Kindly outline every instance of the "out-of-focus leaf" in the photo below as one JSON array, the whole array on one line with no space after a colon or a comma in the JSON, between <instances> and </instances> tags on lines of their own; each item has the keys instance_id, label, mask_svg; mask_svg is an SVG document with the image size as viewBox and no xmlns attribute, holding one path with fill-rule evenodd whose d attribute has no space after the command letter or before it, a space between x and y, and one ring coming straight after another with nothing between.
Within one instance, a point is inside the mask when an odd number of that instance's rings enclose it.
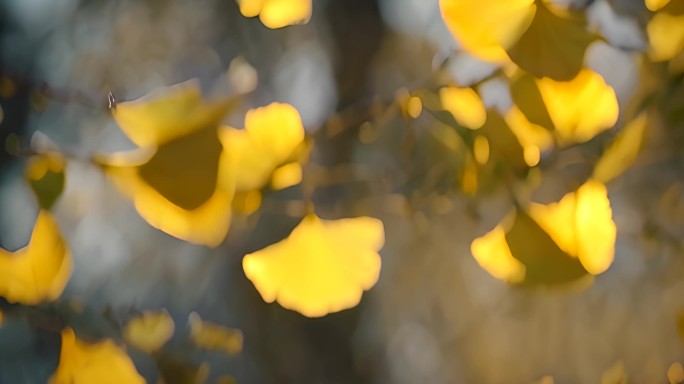
<instances>
[{"instance_id":1,"label":"out-of-focus leaf","mask_svg":"<svg viewBox=\"0 0 684 384\"><path fill-rule=\"evenodd\" d=\"M28 305L34 305L46 301L53 301L61 295L71 275L73 265L67 244L61 235L56 222L48 211L40 211L36 221L30 241L26 247L15 252L10 252L0 249L0 295L10 302Z\"/></svg>"},{"instance_id":2,"label":"out-of-focus leaf","mask_svg":"<svg viewBox=\"0 0 684 384\"><path fill-rule=\"evenodd\" d=\"M487 115L486 107L478 94L471 88L460 88L451 86L442 88L439 92L441 103L444 109L450 112L458 123L463 126L472 129L478 129L484 125Z\"/></svg>"},{"instance_id":3,"label":"out-of-focus leaf","mask_svg":"<svg viewBox=\"0 0 684 384\"><path fill-rule=\"evenodd\" d=\"M382 222L376 218L364 217L335 220L323 220L312 214L305 218L292 232L288 238L244 257L243 266L246 276L250 279L266 302L278 301L283 307L297 311L308 317L317 317L356 306L360 301L363 291L371 288L376 282L379 276L381 261L378 252L384 244L384 231Z\"/></svg>"},{"instance_id":4,"label":"out-of-focus leaf","mask_svg":"<svg viewBox=\"0 0 684 384\"><path fill-rule=\"evenodd\" d=\"M602 374L600 384L627 384L629 379L625 370L624 363L620 360L615 363Z\"/></svg>"},{"instance_id":5,"label":"out-of-focus leaf","mask_svg":"<svg viewBox=\"0 0 684 384\"><path fill-rule=\"evenodd\" d=\"M590 180L581 186L576 192L567 194L560 202L548 205L532 204L529 209L530 215L551 237L561 249L573 256L578 258L585 270L594 276L607 270L612 263L614 256L614 248L616 237L616 226L612 219L612 212L605 185L598 181Z\"/></svg>"},{"instance_id":6,"label":"out-of-focus leaf","mask_svg":"<svg viewBox=\"0 0 684 384\"><path fill-rule=\"evenodd\" d=\"M148 311L139 316L132 319L126 324L123 333L124 338L127 343L138 349L148 353L152 353L160 349L173 335L175 326L173 320L169 314L165 311L152 312Z\"/></svg>"},{"instance_id":7,"label":"out-of-focus leaf","mask_svg":"<svg viewBox=\"0 0 684 384\"><path fill-rule=\"evenodd\" d=\"M505 120L508 125L519 141L523 148L523 156L525 161L528 166L532 167L538 164L540 160L542 152L550 148L553 144L553 138L550 132L546 129L527 120L526 116L514 105L505 115Z\"/></svg>"},{"instance_id":8,"label":"out-of-focus leaf","mask_svg":"<svg viewBox=\"0 0 684 384\"><path fill-rule=\"evenodd\" d=\"M537 6L535 0L496 0L482 1L460 0L440 0L440 6L442 17L451 33L463 48L474 56L487 61L499 61L508 59L505 50L516 42L529 26L535 15Z\"/></svg>"},{"instance_id":9,"label":"out-of-focus leaf","mask_svg":"<svg viewBox=\"0 0 684 384\"><path fill-rule=\"evenodd\" d=\"M271 188L275 190L279 190L283 189L299 184L302 180L302 166L298 163L290 163L282 166L274 170L271 179Z\"/></svg>"},{"instance_id":10,"label":"out-of-focus leaf","mask_svg":"<svg viewBox=\"0 0 684 384\"><path fill-rule=\"evenodd\" d=\"M49 381L50 384L87 384L91 383L112 384L128 383L132 384L145 382L144 378L139 374L130 358L123 349L118 346L111 340L105 340L94 343L88 343L77 338L73 330L67 328L62 331L62 344L59 364L57 369Z\"/></svg>"},{"instance_id":11,"label":"out-of-focus leaf","mask_svg":"<svg viewBox=\"0 0 684 384\"><path fill-rule=\"evenodd\" d=\"M519 72L519 75L513 79L510 86L512 99L517 107L525 116L530 123L543 127L550 130L553 129L553 121L546 107L535 78L531 75Z\"/></svg>"},{"instance_id":12,"label":"out-of-focus leaf","mask_svg":"<svg viewBox=\"0 0 684 384\"><path fill-rule=\"evenodd\" d=\"M646 7L650 10L650 11L655 12L667 5L670 1L671 0L645 0Z\"/></svg>"},{"instance_id":13,"label":"out-of-focus leaf","mask_svg":"<svg viewBox=\"0 0 684 384\"><path fill-rule=\"evenodd\" d=\"M311 17L312 11L312 0L237 0L242 15L246 17L254 17L258 15L262 23L268 28L275 29L295 24L307 23Z\"/></svg>"},{"instance_id":14,"label":"out-of-focus leaf","mask_svg":"<svg viewBox=\"0 0 684 384\"><path fill-rule=\"evenodd\" d=\"M193 364L183 359L168 355L162 353L155 355L155 361L161 377L159 384L173 384L177 383L184 384L201 384L205 383L209 376L209 366L206 362L199 365Z\"/></svg>"},{"instance_id":15,"label":"out-of-focus leaf","mask_svg":"<svg viewBox=\"0 0 684 384\"><path fill-rule=\"evenodd\" d=\"M240 330L226 327L209 322L203 321L197 313L194 312L189 315L189 322L191 335L190 336L195 346L205 349L223 351L232 356L240 353L243 345L243 335Z\"/></svg>"},{"instance_id":16,"label":"out-of-focus leaf","mask_svg":"<svg viewBox=\"0 0 684 384\"><path fill-rule=\"evenodd\" d=\"M528 169L527 163L525 162L523 149L516 136L501 115L496 110L489 110L485 124L478 132L487 137L489 143L491 155L495 161L497 155L500 162L502 162L520 174L526 173Z\"/></svg>"},{"instance_id":17,"label":"out-of-focus leaf","mask_svg":"<svg viewBox=\"0 0 684 384\"><path fill-rule=\"evenodd\" d=\"M591 180L584 184L575 192L569 193L559 202L548 205L532 204L523 209L519 209L508 217L492 231L472 242L471 249L473 255L480 265L496 278L512 283L528 285L555 285L571 283L589 275L597 275L607 270L613 260L616 231L605 187L601 182Z\"/></svg>"},{"instance_id":18,"label":"out-of-focus leaf","mask_svg":"<svg viewBox=\"0 0 684 384\"><path fill-rule=\"evenodd\" d=\"M297 149L305 145L305 133L299 113L294 107L288 104L274 103L267 106L249 110L245 118L245 129L241 130L230 127L224 127L220 133L221 141L226 151L231 153L239 164L235 170L236 190L242 191L261 189L269 180L277 167L284 164L296 154Z\"/></svg>"},{"instance_id":19,"label":"out-of-focus leaf","mask_svg":"<svg viewBox=\"0 0 684 384\"><path fill-rule=\"evenodd\" d=\"M498 225L494 229L485 235L474 240L471 245L471 251L474 257L480 266L496 278L511 283L519 283L523 281L525 277L526 271L525 265L512 255L506 239L506 234L505 225ZM506 220L511 221L512 215Z\"/></svg>"},{"instance_id":20,"label":"out-of-focus leaf","mask_svg":"<svg viewBox=\"0 0 684 384\"><path fill-rule=\"evenodd\" d=\"M646 113L643 113L627 124L609 147L604 152L595 167L593 174L593 178L605 183L613 179L621 174L635 162L642 146L644 135L648 122Z\"/></svg>"},{"instance_id":21,"label":"out-of-focus leaf","mask_svg":"<svg viewBox=\"0 0 684 384\"><path fill-rule=\"evenodd\" d=\"M559 81L568 81L576 77L583 67L585 51L596 36L588 32L584 14L552 9L540 2L536 2L537 8L534 18L525 32L507 51L511 59L523 69L538 78L547 77Z\"/></svg>"},{"instance_id":22,"label":"out-of-focus leaf","mask_svg":"<svg viewBox=\"0 0 684 384\"><path fill-rule=\"evenodd\" d=\"M25 175L38 200L39 205L41 209L48 210L53 206L63 191L65 184L65 169L66 163L62 156L55 153L49 153L34 156L30 158L25 170Z\"/></svg>"},{"instance_id":23,"label":"out-of-focus leaf","mask_svg":"<svg viewBox=\"0 0 684 384\"><path fill-rule=\"evenodd\" d=\"M545 230L527 214L519 211L511 228L506 234L506 239L512 255L525 266L525 280L521 283L533 285L554 285L571 283L586 275L586 271L582 267L578 259L571 256L561 250ZM556 223L557 226L565 223Z\"/></svg>"},{"instance_id":24,"label":"out-of-focus leaf","mask_svg":"<svg viewBox=\"0 0 684 384\"><path fill-rule=\"evenodd\" d=\"M680 384L684 382L684 366L679 362L672 363L668 369L667 374L669 384Z\"/></svg>"},{"instance_id":25,"label":"out-of-focus leaf","mask_svg":"<svg viewBox=\"0 0 684 384\"><path fill-rule=\"evenodd\" d=\"M651 18L647 26L647 31L650 48L649 53L649 57L654 61L664 61L674 59L684 48L684 2L680 1L673 1L665 6Z\"/></svg>"},{"instance_id":26,"label":"out-of-focus leaf","mask_svg":"<svg viewBox=\"0 0 684 384\"><path fill-rule=\"evenodd\" d=\"M544 78L536 81L540 93L552 122L558 141L562 144L581 143L589 140L599 133L612 127L617 120L619 111L617 99L613 88L606 84L603 78L598 74L588 69L582 69L576 77L569 81L556 81L550 78Z\"/></svg>"},{"instance_id":27,"label":"out-of-focus leaf","mask_svg":"<svg viewBox=\"0 0 684 384\"><path fill-rule=\"evenodd\" d=\"M198 81L193 79L176 85L155 90L135 101L118 103L112 109L113 116L124 133L129 137L132 142L141 147L159 146L165 143L201 129L218 126L224 116L235 104L235 100L223 100L209 101L203 100Z\"/></svg>"}]
</instances>

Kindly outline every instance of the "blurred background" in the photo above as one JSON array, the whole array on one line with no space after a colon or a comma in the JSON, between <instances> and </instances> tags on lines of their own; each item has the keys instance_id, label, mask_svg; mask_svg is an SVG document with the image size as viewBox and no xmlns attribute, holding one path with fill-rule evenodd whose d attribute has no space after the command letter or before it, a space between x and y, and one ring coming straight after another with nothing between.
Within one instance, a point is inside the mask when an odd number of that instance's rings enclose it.
<instances>
[{"instance_id":1,"label":"blurred background","mask_svg":"<svg viewBox=\"0 0 684 384\"><path fill-rule=\"evenodd\" d=\"M74 273L61 300L74 311L69 321L78 333L96 338L113 335L111 321L144 309L168 308L179 330L170 345L180 359L193 363L210 362L209 383L226 374L246 383L668 383L668 368L684 359L684 348L676 322L684 306L684 260L681 241L684 231L682 119L655 122L638 164L607 186L618 230L615 263L586 290L528 289L506 285L481 269L470 254L470 241L493 228L511 208L505 192L494 187L474 197L439 181L443 153L420 135L434 119L423 115L409 122L392 103L401 91L412 92L436 83L476 84L487 106L511 105L506 85L488 78L497 68L462 53L442 21L437 0L316 0L308 24L273 30L241 15L234 0L56 0L0 0L0 142L13 133L24 139L48 139L71 155L65 191L54 210L74 257ZM152 89L198 77L206 95L243 95L241 105L228 116L225 123L242 128L245 110L275 101L291 103L300 111L306 130L317 140L310 161L320 167L354 164L347 181L315 189L314 200L322 218L365 214L383 219L387 235L380 280L356 308L313 320L263 301L241 269L241 256L284 238L301 219L287 211L287 202L302 197L295 187L268 197L258 214L236 219L227 240L215 250L189 244L151 228L95 167L82 160L94 153L134 149L106 110L109 91L119 101L136 99ZM647 45L643 27L648 14L640 0L576 1L574 6L586 9L592 29L601 30L607 41L590 46L585 62L615 88L621 107L628 105L643 76L638 58ZM23 318L7 319L0 331L0 383L44 383L57 366L59 334L36 330ZM38 209L21 174L25 161L0 150L0 247L13 250L26 244ZM243 330L245 343L241 355L233 356L183 350L182 334L193 311L210 321ZM541 197L550 200L559 197L592 169L575 160L597 153L593 147L568 150L544 170ZM683 106L682 82L668 77L660 80L680 90L652 101L661 113ZM147 382L157 382L158 373L148 355L129 352Z\"/></svg>"}]
</instances>

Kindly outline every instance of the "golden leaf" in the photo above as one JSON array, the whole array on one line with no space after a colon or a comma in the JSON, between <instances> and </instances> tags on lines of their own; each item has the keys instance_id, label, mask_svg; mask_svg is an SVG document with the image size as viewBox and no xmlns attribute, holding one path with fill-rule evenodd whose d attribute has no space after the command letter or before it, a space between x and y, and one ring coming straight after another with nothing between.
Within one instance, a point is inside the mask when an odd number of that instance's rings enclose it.
<instances>
[{"instance_id":1,"label":"golden leaf","mask_svg":"<svg viewBox=\"0 0 684 384\"><path fill-rule=\"evenodd\" d=\"M67 244L60 234L58 226L56 222L48 211L40 211L36 221L30 241L26 247L15 252L10 252L0 249L0 295L10 302L28 305L34 305L46 301L53 301L61 295L72 273L73 264Z\"/></svg>"},{"instance_id":2,"label":"golden leaf","mask_svg":"<svg viewBox=\"0 0 684 384\"><path fill-rule=\"evenodd\" d=\"M593 275L599 274L607 270L612 263L614 256L614 248L616 237L616 226L612 219L612 212L605 185L598 181L590 180L584 184L575 192L565 195L560 202L548 205L532 204L529 209L530 215L551 237L561 249L572 256L577 257L586 271Z\"/></svg>"},{"instance_id":3,"label":"golden leaf","mask_svg":"<svg viewBox=\"0 0 684 384\"><path fill-rule=\"evenodd\" d=\"M124 328L123 335L126 342L138 349L148 353L152 353L160 349L173 335L175 326L173 320L166 310L155 312L145 312L141 315L130 320Z\"/></svg>"},{"instance_id":4,"label":"golden leaf","mask_svg":"<svg viewBox=\"0 0 684 384\"><path fill-rule=\"evenodd\" d=\"M505 50L514 44L527 29L535 15L537 7L534 0L491 0L483 1L461 0L440 0L440 8L442 17L451 33L463 48L474 56L487 61L500 61L508 58Z\"/></svg>"},{"instance_id":5,"label":"golden leaf","mask_svg":"<svg viewBox=\"0 0 684 384\"><path fill-rule=\"evenodd\" d=\"M91 383L108 384L116 384L125 383L130 384L145 383L144 379L137 371L134 364L124 350L110 340L105 340L95 343L88 343L77 338L73 330L68 328L62 331L62 344L59 364L57 369L49 381L50 384L87 384Z\"/></svg>"},{"instance_id":6,"label":"golden leaf","mask_svg":"<svg viewBox=\"0 0 684 384\"><path fill-rule=\"evenodd\" d=\"M474 257L480 266L496 278L511 283L518 283L523 281L525 276L525 266L517 259L512 255L506 240L504 227L499 225L485 235L474 240L471 245L471 251Z\"/></svg>"},{"instance_id":7,"label":"golden leaf","mask_svg":"<svg viewBox=\"0 0 684 384\"><path fill-rule=\"evenodd\" d=\"M356 306L360 301L363 291L371 288L376 282L379 276L381 261L378 252L384 244L384 231L382 222L376 218L364 217L335 220L322 220L312 213L303 220L286 239L244 257L243 266L246 276L250 279L266 302L278 301L283 307L297 311L308 317L319 317Z\"/></svg>"},{"instance_id":8,"label":"golden leaf","mask_svg":"<svg viewBox=\"0 0 684 384\"><path fill-rule=\"evenodd\" d=\"M667 5L670 1L671 0L645 0L646 7L651 11L654 12L662 8Z\"/></svg>"},{"instance_id":9,"label":"golden leaf","mask_svg":"<svg viewBox=\"0 0 684 384\"><path fill-rule=\"evenodd\" d=\"M634 163L640 151L642 145L647 124L647 117L645 112L627 124L609 147L605 151L595 166L593 174L593 178L605 183L620 175Z\"/></svg>"},{"instance_id":10,"label":"golden leaf","mask_svg":"<svg viewBox=\"0 0 684 384\"><path fill-rule=\"evenodd\" d=\"M241 331L237 329L229 328L209 322L203 321L197 313L194 312L189 315L189 322L191 330L191 338L195 346L205 349L223 351L231 355L236 355L241 352L243 344L243 335Z\"/></svg>"},{"instance_id":11,"label":"golden leaf","mask_svg":"<svg viewBox=\"0 0 684 384\"><path fill-rule=\"evenodd\" d=\"M245 130L240 130L230 127L223 128L220 132L220 137L226 152L231 153L239 164L235 169L235 188L239 191L244 191L262 188L268 182L276 168L287 162L296 154L298 148L304 145L305 133L300 116L296 109L289 104L273 103L267 106L249 110L245 118Z\"/></svg>"},{"instance_id":12,"label":"golden leaf","mask_svg":"<svg viewBox=\"0 0 684 384\"><path fill-rule=\"evenodd\" d=\"M262 23L267 27L273 29L281 28L289 25L307 23L311 17L312 9L312 0L237 0L242 15L246 17L254 17L258 15Z\"/></svg>"},{"instance_id":13,"label":"golden leaf","mask_svg":"<svg viewBox=\"0 0 684 384\"><path fill-rule=\"evenodd\" d=\"M536 83L549 115L553 123L556 135L561 144L579 143L587 141L599 133L612 127L617 120L619 111L617 99L613 88L606 84L603 78L598 74L588 69L582 69L575 78L569 81L556 81L550 78L537 79Z\"/></svg>"},{"instance_id":14,"label":"golden leaf","mask_svg":"<svg viewBox=\"0 0 684 384\"><path fill-rule=\"evenodd\" d=\"M439 94L441 103L444 109L450 112L459 124L471 129L477 129L483 126L486 120L487 114L486 108L480 96L471 88L460 88L451 86L440 89Z\"/></svg>"}]
</instances>

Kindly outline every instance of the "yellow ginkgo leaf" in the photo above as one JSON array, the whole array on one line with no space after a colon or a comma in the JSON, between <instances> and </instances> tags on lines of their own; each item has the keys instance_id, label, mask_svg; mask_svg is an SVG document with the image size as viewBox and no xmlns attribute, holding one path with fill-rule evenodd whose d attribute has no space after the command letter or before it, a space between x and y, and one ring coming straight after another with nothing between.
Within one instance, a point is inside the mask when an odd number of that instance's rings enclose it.
<instances>
[{"instance_id":1,"label":"yellow ginkgo leaf","mask_svg":"<svg viewBox=\"0 0 684 384\"><path fill-rule=\"evenodd\" d=\"M156 312L145 312L141 315L130 320L124 328L123 335L126 342L138 349L148 353L152 353L160 349L173 335L175 326L173 320L166 310Z\"/></svg>"},{"instance_id":2,"label":"yellow ginkgo leaf","mask_svg":"<svg viewBox=\"0 0 684 384\"><path fill-rule=\"evenodd\" d=\"M646 6L650 11L654 12L662 8L667 5L670 1L671 0L645 0L645 4Z\"/></svg>"},{"instance_id":3,"label":"yellow ginkgo leaf","mask_svg":"<svg viewBox=\"0 0 684 384\"><path fill-rule=\"evenodd\" d=\"M281 28L289 25L307 23L311 17L312 11L312 0L237 0L242 15L246 17L254 17L258 15L262 23L267 27L273 29Z\"/></svg>"},{"instance_id":4,"label":"yellow ginkgo leaf","mask_svg":"<svg viewBox=\"0 0 684 384\"><path fill-rule=\"evenodd\" d=\"M536 81L538 88L554 127L556 135L561 144L579 143L587 141L599 133L612 127L618 119L619 108L616 95L612 87L606 84L603 78L598 74L588 69L583 69L575 78L569 81L556 81L550 78L543 78Z\"/></svg>"},{"instance_id":5,"label":"yellow ginkgo leaf","mask_svg":"<svg viewBox=\"0 0 684 384\"><path fill-rule=\"evenodd\" d=\"M444 109L450 112L458 123L470 129L477 129L483 126L485 122L487 114L486 108L480 96L471 88L460 88L451 86L440 89L439 94L441 103Z\"/></svg>"},{"instance_id":6,"label":"yellow ginkgo leaf","mask_svg":"<svg viewBox=\"0 0 684 384\"><path fill-rule=\"evenodd\" d=\"M95 161L104 167L105 171L118 189L125 195L132 199L139 214L151 225L173 236L193 243L216 247L225 237L229 227L231 215L231 202L234 194L233 169L235 163L231 153L224 151L218 136L218 127L210 127L167 142L155 149L144 148L126 153L95 157Z\"/></svg>"},{"instance_id":7,"label":"yellow ginkgo leaf","mask_svg":"<svg viewBox=\"0 0 684 384\"><path fill-rule=\"evenodd\" d=\"M625 127L616 138L612 144L608 147L599 160L594 169L593 178L605 183L611 180L621 174L635 162L642 145L647 123L647 117L646 113L642 113Z\"/></svg>"},{"instance_id":8,"label":"yellow ginkgo leaf","mask_svg":"<svg viewBox=\"0 0 684 384\"><path fill-rule=\"evenodd\" d=\"M505 50L514 44L527 29L535 16L537 6L535 0L489 0L483 1L461 0L440 0L440 8L442 17L451 33L463 48L474 56L487 61L500 61L508 58Z\"/></svg>"},{"instance_id":9,"label":"yellow ginkgo leaf","mask_svg":"<svg viewBox=\"0 0 684 384\"><path fill-rule=\"evenodd\" d=\"M654 15L648 23L647 28L647 34L650 45L649 56L654 61L664 61L674 59L684 48L684 3L680 1L676 1L669 4L659 12Z\"/></svg>"},{"instance_id":10,"label":"yellow ginkgo leaf","mask_svg":"<svg viewBox=\"0 0 684 384\"><path fill-rule=\"evenodd\" d=\"M363 291L371 288L376 282L379 276L381 261L378 252L384 244L384 231L382 222L376 218L364 217L326 221L312 214L305 218L292 232L288 238L244 257L243 266L246 276L250 279L266 302L278 301L283 307L297 311L308 317L317 317L356 306L360 301Z\"/></svg>"},{"instance_id":11,"label":"yellow ginkgo leaf","mask_svg":"<svg viewBox=\"0 0 684 384\"><path fill-rule=\"evenodd\" d=\"M48 211L40 211L36 221L30 241L26 247L15 252L10 252L0 249L0 296L12 303L18 303L28 305L34 305L46 301L53 301L61 295L72 273L73 264L67 244L60 234L58 226L56 222Z\"/></svg>"},{"instance_id":12,"label":"yellow ginkgo leaf","mask_svg":"<svg viewBox=\"0 0 684 384\"><path fill-rule=\"evenodd\" d=\"M229 127L223 128L220 133L221 141L227 152L231 153L238 163L235 167L235 188L240 191L259 189L266 185L276 168L290 160L298 148L304 145L305 133L300 116L296 109L289 104L273 103L267 106L248 111L245 120L245 129L241 130Z\"/></svg>"},{"instance_id":13,"label":"yellow ginkgo leaf","mask_svg":"<svg viewBox=\"0 0 684 384\"><path fill-rule=\"evenodd\" d=\"M600 274L609 268L613 261L616 236L616 227L612 217L612 212L605 185L598 181L590 180L585 183L575 192L565 195L560 202L548 205L532 204L529 208L530 215L551 237L561 249L570 255L578 258L585 270L593 275Z\"/></svg>"},{"instance_id":14,"label":"yellow ginkgo leaf","mask_svg":"<svg viewBox=\"0 0 684 384\"><path fill-rule=\"evenodd\" d=\"M120 127L133 143L141 147L158 146L175 139L201 129L218 126L223 117L235 104L235 100L204 101L197 80L190 80L179 84L154 91L135 101L119 103L112 108L112 114Z\"/></svg>"},{"instance_id":15,"label":"yellow ginkgo leaf","mask_svg":"<svg viewBox=\"0 0 684 384\"><path fill-rule=\"evenodd\" d=\"M525 266L517 259L512 254L506 240L504 227L499 225L485 235L474 240L471 245L471 251L474 257L480 266L496 278L511 283L517 283L522 282L525 276Z\"/></svg>"},{"instance_id":16,"label":"yellow ginkgo leaf","mask_svg":"<svg viewBox=\"0 0 684 384\"><path fill-rule=\"evenodd\" d=\"M110 340L105 340L95 343L88 343L77 338L73 330L67 328L62 331L62 341L60 359L57 369L49 381L50 384L87 384L91 383L110 384L116 384L125 383L130 384L145 383L144 379L137 371L134 364L124 350Z\"/></svg>"},{"instance_id":17,"label":"yellow ginkgo leaf","mask_svg":"<svg viewBox=\"0 0 684 384\"><path fill-rule=\"evenodd\" d=\"M197 313L194 312L189 315L189 323L191 332L190 336L195 346L205 349L223 351L231 355L236 355L241 352L243 344L243 335L240 330L226 327L209 322L203 321Z\"/></svg>"}]
</instances>

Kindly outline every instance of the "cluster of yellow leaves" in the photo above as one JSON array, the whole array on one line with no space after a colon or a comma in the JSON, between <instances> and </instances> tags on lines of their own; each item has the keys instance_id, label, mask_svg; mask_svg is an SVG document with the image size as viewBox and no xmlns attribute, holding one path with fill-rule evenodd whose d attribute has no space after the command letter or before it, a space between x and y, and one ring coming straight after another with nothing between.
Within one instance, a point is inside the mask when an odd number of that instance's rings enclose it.
<instances>
[{"instance_id":1,"label":"cluster of yellow leaves","mask_svg":"<svg viewBox=\"0 0 684 384\"><path fill-rule=\"evenodd\" d=\"M110 340L105 340L95 343L91 343L78 339L72 329L68 328L62 331L62 341L59 366L49 381L50 384L87 384L91 383L112 384L128 383L126 384L145 383L144 378L139 374L130 358L123 349Z\"/></svg>"},{"instance_id":2,"label":"cluster of yellow leaves","mask_svg":"<svg viewBox=\"0 0 684 384\"><path fill-rule=\"evenodd\" d=\"M448 28L464 49L473 55L485 61L504 62L511 60L523 69L537 77L547 76L557 80L569 80L575 77L583 66L585 50L596 37L587 31L584 15L561 8L549 1L529 0L489 0L476 2L468 0L440 0L440 7L443 18Z\"/></svg>"},{"instance_id":3,"label":"cluster of yellow leaves","mask_svg":"<svg viewBox=\"0 0 684 384\"><path fill-rule=\"evenodd\" d=\"M478 263L494 277L511 283L548 285L569 283L577 280L588 274L597 275L608 269L613 260L616 229L605 185L595 180L590 180L581 186L577 191L567 194L557 203L546 205L531 203L525 208L512 213L492 231L472 242L471 251Z\"/></svg>"},{"instance_id":4,"label":"cluster of yellow leaves","mask_svg":"<svg viewBox=\"0 0 684 384\"><path fill-rule=\"evenodd\" d=\"M15 252L10 252L0 249L0 295L10 302L28 305L35 305L45 301L53 301L61 295L71 275L73 265L68 246L60 234L56 221L49 212L40 210L29 242L26 247Z\"/></svg>"},{"instance_id":5,"label":"cluster of yellow leaves","mask_svg":"<svg viewBox=\"0 0 684 384\"><path fill-rule=\"evenodd\" d=\"M213 246L218 245L227 233L232 207L239 205L244 213L257 208L261 200L259 191L268 184L276 190L302 182L302 169L300 164L308 149L300 116L296 109L290 105L277 103L251 110L246 114L244 130L220 125L220 120L232 105L230 101L204 102L195 82L186 82L140 100L117 104L112 113L124 132L140 148L131 152L96 156L95 160L103 167L121 191L132 198L139 213L151 225L186 241ZM280 304L309 316L317 316L351 307L358 303L362 292L374 286L381 266L377 251L383 246L384 234L381 221L370 218L323 221L312 215L306 218L287 240L246 256L243 264L246 274L254 283L266 301L271 302L277 297ZM161 339L143 340L138 336L146 323L158 323L160 319L143 317L130 325L128 332L137 347L144 350L154 350ZM168 326L154 331L169 332Z\"/></svg>"},{"instance_id":6,"label":"cluster of yellow leaves","mask_svg":"<svg viewBox=\"0 0 684 384\"><path fill-rule=\"evenodd\" d=\"M123 336L125 341L136 348L147 353L152 353L158 351L173 335L175 327L173 320L167 311L161 311L155 312L147 311L141 315L130 320L126 325L123 332Z\"/></svg>"},{"instance_id":7,"label":"cluster of yellow leaves","mask_svg":"<svg viewBox=\"0 0 684 384\"><path fill-rule=\"evenodd\" d=\"M193 243L216 246L222 242L228 232L231 216L231 207L235 193L261 188L269 181L275 169L291 157L304 141L304 130L298 113L292 106L276 103L248 112L244 131L221 126L220 122L233 105L232 100L203 101L197 82L189 81L151 94L138 100L118 104L111 112L123 131L139 148L129 152L95 156L94 160L103 167L121 192L132 199L139 214L151 225L173 236ZM301 168L298 164L282 177L278 187L284 187L301 182Z\"/></svg>"},{"instance_id":8,"label":"cluster of yellow leaves","mask_svg":"<svg viewBox=\"0 0 684 384\"><path fill-rule=\"evenodd\" d=\"M353 307L360 301L363 291L371 288L376 282L379 276L381 261L378 252L384 244L384 230L381 220L368 217L364 217L327 221L312 214L305 217L286 239L261 250L245 256L243 260L243 268L247 276L254 284L264 300L268 302L276 301L285 308L292 309L310 317L316 317Z\"/></svg>"},{"instance_id":9,"label":"cluster of yellow leaves","mask_svg":"<svg viewBox=\"0 0 684 384\"><path fill-rule=\"evenodd\" d=\"M665 61L673 59L684 54L684 4L680 1L646 0L646 5L653 11L659 10L651 19L647 26L647 32L650 45L649 55L652 60L657 61Z\"/></svg>"},{"instance_id":10,"label":"cluster of yellow leaves","mask_svg":"<svg viewBox=\"0 0 684 384\"><path fill-rule=\"evenodd\" d=\"M273 29L281 28L290 25L302 23L307 23L311 17L312 11L312 0L237 0L241 14L246 17L253 17L258 16L263 24L267 27Z\"/></svg>"}]
</instances>

